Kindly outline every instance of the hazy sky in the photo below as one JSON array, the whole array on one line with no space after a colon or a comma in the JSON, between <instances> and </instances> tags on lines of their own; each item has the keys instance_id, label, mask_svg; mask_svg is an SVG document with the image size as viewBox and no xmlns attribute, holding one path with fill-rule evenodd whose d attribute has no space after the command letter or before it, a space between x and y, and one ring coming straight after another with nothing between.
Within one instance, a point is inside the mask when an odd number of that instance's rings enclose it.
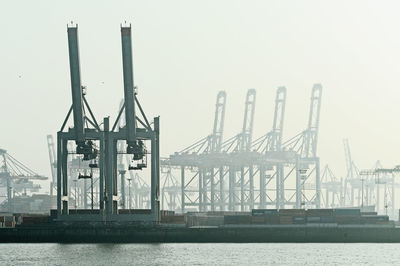
<instances>
[{"instance_id":1,"label":"hazy sky","mask_svg":"<svg viewBox=\"0 0 400 266\"><path fill-rule=\"evenodd\" d=\"M349 138L354 161L359 168L371 168L378 159L387 167L399 164L400 134L399 114L400 84L400 3L396 1L234 1L76 1L59 1L3 1L0 13L1 36L0 49L0 146L36 171L50 176L46 138L46 134L58 132L71 103L66 24L71 21L79 23L79 34L82 82L88 89L87 98L98 120L107 115L116 116L118 106L123 94L120 23L126 21L133 23L134 65L135 84L139 87L139 98L148 116L161 115L161 155L166 156L185 147L210 133L212 129L216 95L219 90L227 91L225 139L238 133L242 125L245 95L248 88L255 88L257 92L254 139L271 129L275 91L278 86L287 86L287 105L285 121L284 140L305 129L312 85L317 82L323 84L323 93L318 151L322 165L328 163L339 177L346 172L342 138Z\"/></svg>"}]
</instances>

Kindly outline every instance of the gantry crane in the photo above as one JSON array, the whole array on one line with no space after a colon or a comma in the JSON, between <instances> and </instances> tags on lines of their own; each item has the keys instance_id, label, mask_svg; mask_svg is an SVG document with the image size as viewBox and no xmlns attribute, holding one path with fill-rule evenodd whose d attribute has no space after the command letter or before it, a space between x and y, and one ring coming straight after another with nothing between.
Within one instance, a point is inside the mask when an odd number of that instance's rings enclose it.
<instances>
[{"instance_id":1,"label":"gantry crane","mask_svg":"<svg viewBox=\"0 0 400 266\"><path fill-rule=\"evenodd\" d=\"M288 179L289 175L294 174L296 178L296 186L294 194L290 193L288 198L281 196L278 205L282 208L286 204L294 205L296 208L305 207L320 207L320 195L321 191L320 174L320 161L317 155L317 149L320 114L321 107L322 87L320 84L315 84L312 88L308 121L307 127L304 131L285 142L282 145L285 150L294 151L297 153L297 158L294 166L290 166L283 179L284 180ZM281 193L287 189L281 187L280 189ZM295 197L295 202L291 201Z\"/></svg>"},{"instance_id":2,"label":"gantry crane","mask_svg":"<svg viewBox=\"0 0 400 266\"><path fill-rule=\"evenodd\" d=\"M282 141L286 100L286 87L281 86L276 90L274 113L272 130L263 136L255 140L252 145L252 149L262 154L263 159L259 162L258 169L255 173L259 172L260 179L259 184L260 187L259 192L259 208L266 208L268 199L270 203L278 205L279 199L282 195L281 191L283 174L283 164L287 160L287 156L284 155L282 151ZM268 189L275 192L276 198L274 203L271 196L267 192L267 187L274 179L276 183L275 189Z\"/></svg>"},{"instance_id":3,"label":"gantry crane","mask_svg":"<svg viewBox=\"0 0 400 266\"><path fill-rule=\"evenodd\" d=\"M327 164L322 171L321 180L321 188L326 190L325 191L325 195L324 199L321 194L321 196L323 199L325 208L330 208L341 207L342 183L334 174Z\"/></svg>"},{"instance_id":4,"label":"gantry crane","mask_svg":"<svg viewBox=\"0 0 400 266\"><path fill-rule=\"evenodd\" d=\"M121 34L124 88L124 102L112 127L110 123L109 117L104 118L102 129L98 124L86 100L84 88L81 84L78 45L78 26L68 26L67 30L68 34L70 70L72 97L72 105L58 134L57 149L57 207L59 220L78 220L87 219L91 221L142 221L157 222L159 217L159 117L154 117L153 128L145 115L134 90L131 30L131 26L121 26ZM118 188L118 157L119 153L130 155L130 161L129 170L140 170L147 167L147 155L146 142L150 142L151 147L150 151L151 187L150 197L151 207L148 213L140 214L130 211L125 215L119 212L120 208L118 202L121 192ZM76 153L82 161L90 161L90 167L99 169L99 204L100 210L89 215L70 215L69 210L68 170L67 159L70 153ZM67 131L64 130L72 111L74 126ZM117 128L121 116L124 111L126 123L123 127ZM69 141L74 141L76 148L72 151L67 149ZM117 148L119 140L126 144L122 151ZM79 178L94 178L90 175L79 174ZM135 112L137 107L140 112Z\"/></svg>"},{"instance_id":5,"label":"gantry crane","mask_svg":"<svg viewBox=\"0 0 400 266\"><path fill-rule=\"evenodd\" d=\"M6 187L7 195L7 210L11 212L15 211L12 204L13 196L16 192L22 192L26 194L28 190L37 191L41 186L33 184L32 180L47 180L48 178L44 176L38 174L29 168L9 154L6 150L0 148L0 186Z\"/></svg>"},{"instance_id":6,"label":"gantry crane","mask_svg":"<svg viewBox=\"0 0 400 266\"><path fill-rule=\"evenodd\" d=\"M222 148L223 153L229 154L229 162L228 166L229 172L229 177L228 206L229 210L235 210L239 205L242 212L246 209L252 209L254 206L254 183L253 164L254 164L251 150L256 99L256 89L249 89L247 92L246 97L243 123L242 130L240 133L223 143Z\"/></svg>"},{"instance_id":7,"label":"gantry crane","mask_svg":"<svg viewBox=\"0 0 400 266\"><path fill-rule=\"evenodd\" d=\"M181 203L181 212L184 213L187 207L196 207L200 210L205 210L206 206L210 205L213 211L216 207L216 203L218 200L221 210L224 208L224 167L223 158L221 155L221 148L223 140L224 124L225 115L226 95L225 91L220 91L217 95L215 108L215 112L212 133L177 153L162 161L164 172L169 170L172 167L179 167L180 171Z\"/></svg>"},{"instance_id":8,"label":"gantry crane","mask_svg":"<svg viewBox=\"0 0 400 266\"><path fill-rule=\"evenodd\" d=\"M344 185L341 206L347 206L354 207L355 205L354 199L355 195L354 195L356 188L358 191L358 198L360 198L361 188L362 185L360 176L359 171L352 158L349 141L348 139L343 139L344 150L345 154L346 166L347 173L344 181ZM356 206L359 206L360 201ZM350 189L350 194L349 192Z\"/></svg>"}]
</instances>

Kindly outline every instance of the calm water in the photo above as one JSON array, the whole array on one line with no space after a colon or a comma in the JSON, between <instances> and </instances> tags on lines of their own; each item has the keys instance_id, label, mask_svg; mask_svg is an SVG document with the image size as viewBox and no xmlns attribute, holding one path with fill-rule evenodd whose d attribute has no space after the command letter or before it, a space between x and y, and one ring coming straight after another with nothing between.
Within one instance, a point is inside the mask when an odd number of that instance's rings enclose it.
<instances>
[{"instance_id":1,"label":"calm water","mask_svg":"<svg viewBox=\"0 0 400 266\"><path fill-rule=\"evenodd\" d=\"M248 265L362 265L400 265L400 244L67 244L0 244L0 265L127 265Z\"/></svg>"}]
</instances>

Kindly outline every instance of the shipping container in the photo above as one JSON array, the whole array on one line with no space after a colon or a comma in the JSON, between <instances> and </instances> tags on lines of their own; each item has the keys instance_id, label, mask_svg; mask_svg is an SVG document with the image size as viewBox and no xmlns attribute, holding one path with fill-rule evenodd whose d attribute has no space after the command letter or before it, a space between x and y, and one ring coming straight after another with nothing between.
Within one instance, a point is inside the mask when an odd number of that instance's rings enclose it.
<instances>
[{"instance_id":1,"label":"shipping container","mask_svg":"<svg viewBox=\"0 0 400 266\"><path fill-rule=\"evenodd\" d=\"M15 221L5 221L4 223L4 227L15 227Z\"/></svg>"},{"instance_id":2,"label":"shipping container","mask_svg":"<svg viewBox=\"0 0 400 266\"><path fill-rule=\"evenodd\" d=\"M307 219L303 216L294 216L293 219L293 224L305 224L306 220Z\"/></svg>"},{"instance_id":3,"label":"shipping container","mask_svg":"<svg viewBox=\"0 0 400 266\"><path fill-rule=\"evenodd\" d=\"M339 224L361 224L361 218L362 217L354 215L356 216L345 215L347 216L336 216L334 217L334 221Z\"/></svg>"},{"instance_id":4,"label":"shipping container","mask_svg":"<svg viewBox=\"0 0 400 266\"><path fill-rule=\"evenodd\" d=\"M277 209L253 209L252 212L252 216L259 216L268 215L266 214L271 215L279 215L279 213Z\"/></svg>"},{"instance_id":5,"label":"shipping container","mask_svg":"<svg viewBox=\"0 0 400 266\"><path fill-rule=\"evenodd\" d=\"M173 211L165 210L161 210L160 213L161 218L163 216L170 216L175 215L175 212Z\"/></svg>"},{"instance_id":6,"label":"shipping container","mask_svg":"<svg viewBox=\"0 0 400 266\"><path fill-rule=\"evenodd\" d=\"M27 225L31 226L38 225L47 225L49 222L50 218L51 217L46 215L44 216L22 216L22 220L21 225L23 226L27 226Z\"/></svg>"},{"instance_id":7,"label":"shipping container","mask_svg":"<svg viewBox=\"0 0 400 266\"><path fill-rule=\"evenodd\" d=\"M151 210L149 209L119 209L118 212L120 214L132 214L149 215L151 214ZM100 210L96 210L94 211L98 211Z\"/></svg>"},{"instance_id":8,"label":"shipping container","mask_svg":"<svg viewBox=\"0 0 400 266\"><path fill-rule=\"evenodd\" d=\"M265 218L263 214L262 216L260 215L258 216L252 216L251 221L252 219L252 224L265 224Z\"/></svg>"},{"instance_id":9,"label":"shipping container","mask_svg":"<svg viewBox=\"0 0 400 266\"><path fill-rule=\"evenodd\" d=\"M185 216L183 215L175 215L171 216L162 216L161 219L161 223L174 224L185 224Z\"/></svg>"},{"instance_id":10,"label":"shipping container","mask_svg":"<svg viewBox=\"0 0 400 266\"><path fill-rule=\"evenodd\" d=\"M251 221L252 216L248 215L225 215L224 218L224 224L251 224L252 220Z\"/></svg>"},{"instance_id":11,"label":"shipping container","mask_svg":"<svg viewBox=\"0 0 400 266\"><path fill-rule=\"evenodd\" d=\"M7 222L15 222L15 216L4 216L4 221Z\"/></svg>"},{"instance_id":12,"label":"shipping container","mask_svg":"<svg viewBox=\"0 0 400 266\"><path fill-rule=\"evenodd\" d=\"M361 222L365 224L371 224L384 223L388 223L389 221L389 217L386 215L364 215L366 216L361 216Z\"/></svg>"},{"instance_id":13,"label":"shipping container","mask_svg":"<svg viewBox=\"0 0 400 266\"><path fill-rule=\"evenodd\" d=\"M337 216L360 216L361 214L360 209L346 208L336 208L338 209L334 209L334 215Z\"/></svg>"},{"instance_id":14,"label":"shipping container","mask_svg":"<svg viewBox=\"0 0 400 266\"><path fill-rule=\"evenodd\" d=\"M306 216L306 210L304 209L280 209L279 212L279 216Z\"/></svg>"},{"instance_id":15,"label":"shipping container","mask_svg":"<svg viewBox=\"0 0 400 266\"><path fill-rule=\"evenodd\" d=\"M307 223L321 223L321 217L315 216L307 216Z\"/></svg>"},{"instance_id":16,"label":"shipping container","mask_svg":"<svg viewBox=\"0 0 400 266\"><path fill-rule=\"evenodd\" d=\"M272 215L274 214L270 215L268 214L264 216L264 220L265 224L279 224L280 222L279 216L277 215Z\"/></svg>"},{"instance_id":17,"label":"shipping container","mask_svg":"<svg viewBox=\"0 0 400 266\"><path fill-rule=\"evenodd\" d=\"M293 218L291 217L288 219L285 217L282 218L281 216L280 219L279 224L293 224Z\"/></svg>"},{"instance_id":18,"label":"shipping container","mask_svg":"<svg viewBox=\"0 0 400 266\"><path fill-rule=\"evenodd\" d=\"M307 216L311 217L315 216L319 217L326 216L333 216L334 209L308 209L306 213L307 213Z\"/></svg>"},{"instance_id":19,"label":"shipping container","mask_svg":"<svg viewBox=\"0 0 400 266\"><path fill-rule=\"evenodd\" d=\"M362 217L363 216L368 215L377 215L377 212L361 212Z\"/></svg>"},{"instance_id":20,"label":"shipping container","mask_svg":"<svg viewBox=\"0 0 400 266\"><path fill-rule=\"evenodd\" d=\"M70 215L78 215L95 214L100 214L100 210L98 209L90 210L92 209L70 209L69 212Z\"/></svg>"},{"instance_id":21,"label":"shipping container","mask_svg":"<svg viewBox=\"0 0 400 266\"><path fill-rule=\"evenodd\" d=\"M334 223L335 221L333 216L321 216L320 218L320 222L323 223Z\"/></svg>"}]
</instances>

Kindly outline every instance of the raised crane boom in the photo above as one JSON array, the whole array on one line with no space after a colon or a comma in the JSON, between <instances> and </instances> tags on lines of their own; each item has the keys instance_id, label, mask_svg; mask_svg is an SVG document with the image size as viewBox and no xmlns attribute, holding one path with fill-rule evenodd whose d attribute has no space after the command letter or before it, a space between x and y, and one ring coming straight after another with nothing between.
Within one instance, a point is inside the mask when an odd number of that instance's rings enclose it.
<instances>
[{"instance_id":1,"label":"raised crane boom","mask_svg":"<svg viewBox=\"0 0 400 266\"><path fill-rule=\"evenodd\" d=\"M348 139L343 139L344 149L346 162L347 178L352 179L356 177L357 175L357 173L355 171L355 167L354 163L352 159L350 147Z\"/></svg>"},{"instance_id":2,"label":"raised crane boom","mask_svg":"<svg viewBox=\"0 0 400 266\"><path fill-rule=\"evenodd\" d=\"M213 132L211 136L211 149L209 149L213 152L220 152L221 150L221 146L223 139L224 120L225 116L226 95L226 91L220 91L217 96L214 123Z\"/></svg>"},{"instance_id":3,"label":"raised crane boom","mask_svg":"<svg viewBox=\"0 0 400 266\"><path fill-rule=\"evenodd\" d=\"M255 105L256 99L256 90L254 89L249 89L246 96L245 109L244 116L243 125L240 142L240 146L239 147L240 151L250 151L250 149L252 141L253 125L254 119Z\"/></svg>"},{"instance_id":4,"label":"raised crane boom","mask_svg":"<svg viewBox=\"0 0 400 266\"><path fill-rule=\"evenodd\" d=\"M252 143L253 124L254 118L255 109L256 95L256 89L249 89L246 95L245 108L243 124L242 131L238 134L231 138L225 141L222 145L222 150L225 152L241 152L250 151Z\"/></svg>"},{"instance_id":5,"label":"raised crane boom","mask_svg":"<svg viewBox=\"0 0 400 266\"><path fill-rule=\"evenodd\" d=\"M277 91L276 91L274 115L273 123L271 131L255 140L252 145L254 150L264 154L270 151L280 151L281 149L285 110L286 100L286 87L278 87Z\"/></svg>"},{"instance_id":6,"label":"raised crane boom","mask_svg":"<svg viewBox=\"0 0 400 266\"><path fill-rule=\"evenodd\" d=\"M132 51L131 26L127 27L121 27L122 56L123 64L124 95L125 115L126 124L127 144L128 145L127 150L128 153L132 153L133 150L136 145L136 125L134 93L133 67Z\"/></svg>"},{"instance_id":7,"label":"raised crane boom","mask_svg":"<svg viewBox=\"0 0 400 266\"><path fill-rule=\"evenodd\" d=\"M307 130L303 133L305 133L304 146L302 150L302 157L307 158L316 157L317 150L318 132L319 128L320 110L321 106L322 86L319 84L315 84L312 89L308 125Z\"/></svg>"},{"instance_id":8,"label":"raised crane boom","mask_svg":"<svg viewBox=\"0 0 400 266\"><path fill-rule=\"evenodd\" d=\"M68 37L69 58L70 68L70 73L71 85L73 108L73 116L74 122L75 140L78 145L84 145L85 139L84 117L83 106L83 95L81 81L80 68L78 38L78 27L67 27Z\"/></svg>"},{"instance_id":9,"label":"raised crane boom","mask_svg":"<svg viewBox=\"0 0 400 266\"><path fill-rule=\"evenodd\" d=\"M284 122L284 118L286 99L286 88L284 87L279 87L277 90L276 94L275 105L274 116L273 127L272 132L273 136L271 139L271 143L268 150L275 151L279 151L281 148L282 135Z\"/></svg>"},{"instance_id":10,"label":"raised crane boom","mask_svg":"<svg viewBox=\"0 0 400 266\"><path fill-rule=\"evenodd\" d=\"M79 54L78 37L78 25L74 27L67 27L68 37L69 58L70 68L70 73L72 97L72 105L71 110L73 111L74 129L74 139L77 146L76 150L77 154L84 154L83 160L89 160L97 158L97 150L91 141L86 139L85 132L85 122L92 124L95 128L99 130L99 127L84 97L83 90L81 83ZM92 120L85 116L84 105L86 105L91 116ZM62 131L69 116L70 112L69 112L61 130Z\"/></svg>"},{"instance_id":11,"label":"raised crane boom","mask_svg":"<svg viewBox=\"0 0 400 266\"><path fill-rule=\"evenodd\" d=\"M226 91L219 91L217 95L216 102L215 117L214 121L213 130L211 134L201 139L177 153L180 154L186 154L188 153L199 154L211 152L220 152L222 146L224 126L225 115L226 97Z\"/></svg>"}]
</instances>

